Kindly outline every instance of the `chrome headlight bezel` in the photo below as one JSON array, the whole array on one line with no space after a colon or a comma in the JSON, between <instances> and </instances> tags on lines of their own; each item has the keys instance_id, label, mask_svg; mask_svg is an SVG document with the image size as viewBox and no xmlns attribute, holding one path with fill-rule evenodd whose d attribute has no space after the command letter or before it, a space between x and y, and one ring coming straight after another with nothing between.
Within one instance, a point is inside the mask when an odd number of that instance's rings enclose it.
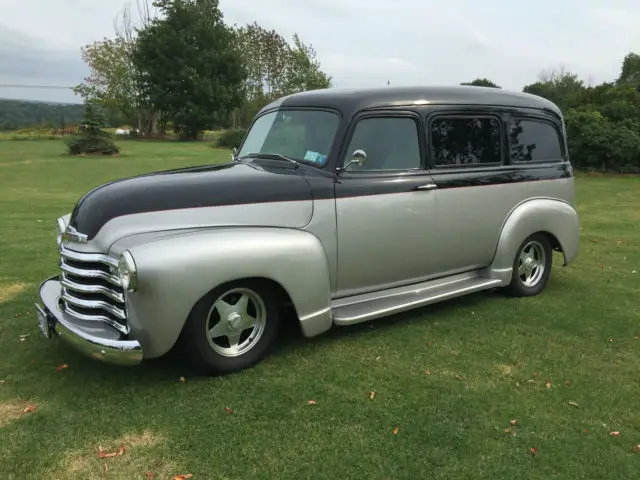
<instances>
[{"instance_id":1,"label":"chrome headlight bezel","mask_svg":"<svg viewBox=\"0 0 640 480\"><path fill-rule=\"evenodd\" d=\"M125 291L134 292L137 287L137 268L132 254L126 249L120 256L118 262L118 276L122 287Z\"/></svg>"}]
</instances>

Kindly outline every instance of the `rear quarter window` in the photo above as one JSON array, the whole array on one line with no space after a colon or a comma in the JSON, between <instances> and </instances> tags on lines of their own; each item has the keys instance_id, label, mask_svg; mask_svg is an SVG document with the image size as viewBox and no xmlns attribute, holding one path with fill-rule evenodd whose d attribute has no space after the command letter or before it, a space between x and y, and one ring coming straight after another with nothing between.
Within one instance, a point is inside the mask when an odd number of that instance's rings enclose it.
<instances>
[{"instance_id":1,"label":"rear quarter window","mask_svg":"<svg viewBox=\"0 0 640 480\"><path fill-rule=\"evenodd\" d=\"M514 118L510 120L509 129L510 157L512 162L517 163L527 162L562 161L564 158L560 134L557 128L550 122L534 119Z\"/></svg>"},{"instance_id":2,"label":"rear quarter window","mask_svg":"<svg viewBox=\"0 0 640 480\"><path fill-rule=\"evenodd\" d=\"M494 165L502 163L502 151L501 124L498 118L483 116L454 116L442 115L433 119L429 129L431 161L434 167L453 167Z\"/></svg>"}]
</instances>

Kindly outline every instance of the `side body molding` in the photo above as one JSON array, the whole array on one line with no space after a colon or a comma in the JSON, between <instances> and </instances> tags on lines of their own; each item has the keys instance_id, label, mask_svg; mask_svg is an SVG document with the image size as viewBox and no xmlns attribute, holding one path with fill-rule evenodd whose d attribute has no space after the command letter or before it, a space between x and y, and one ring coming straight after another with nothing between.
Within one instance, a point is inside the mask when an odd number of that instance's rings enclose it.
<instances>
[{"instance_id":1,"label":"side body molding","mask_svg":"<svg viewBox=\"0 0 640 480\"><path fill-rule=\"evenodd\" d=\"M145 358L153 358L164 354L174 345L191 310L198 300L214 288L224 283L243 278L264 278L277 282L288 294L299 318L303 334L308 337L318 335L329 329L332 323L330 305L330 271L325 251L320 241L312 234L301 230L284 228L236 227L209 229L172 236L131 246L130 250L136 262L138 273L138 290L127 297L127 311L133 336L144 346Z\"/></svg>"},{"instance_id":2,"label":"side body molding","mask_svg":"<svg viewBox=\"0 0 640 480\"><path fill-rule=\"evenodd\" d=\"M534 198L517 205L508 216L502 228L493 262L489 268L490 277L501 279L506 286L511 280L512 265L517 251L524 240L530 235L537 232L544 232L550 234L556 238L563 253L565 266L575 259L578 254L580 229L578 216L576 210L568 203L561 200L549 198Z\"/></svg>"}]
</instances>

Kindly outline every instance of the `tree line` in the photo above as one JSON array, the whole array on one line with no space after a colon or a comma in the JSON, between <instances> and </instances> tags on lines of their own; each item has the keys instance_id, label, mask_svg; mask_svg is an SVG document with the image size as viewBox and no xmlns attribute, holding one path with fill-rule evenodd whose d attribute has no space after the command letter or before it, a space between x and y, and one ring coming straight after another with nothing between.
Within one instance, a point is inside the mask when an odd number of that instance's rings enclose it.
<instances>
[{"instance_id":1,"label":"tree line","mask_svg":"<svg viewBox=\"0 0 640 480\"><path fill-rule=\"evenodd\" d=\"M578 169L604 172L609 171L624 173L640 173L640 54L630 53L624 57L618 77L613 82L606 82L596 85L587 85L575 74L562 69L542 72L539 81L525 86L522 91L546 98L558 105L563 110L567 131L570 157L573 164ZM463 84L501 88L489 79L481 78Z\"/></svg>"},{"instance_id":2,"label":"tree line","mask_svg":"<svg viewBox=\"0 0 640 480\"><path fill-rule=\"evenodd\" d=\"M274 30L264 29L256 23L240 26L226 24L217 0L158 0L149 5L146 0L137 0L137 21L133 20L131 4L115 19L116 35L83 47L82 56L92 72L75 90L86 102L93 102L120 117L121 121L135 126L141 136L162 136L169 127L182 139L193 140L205 129L224 128L246 126L258 109L279 96L304 90L331 87L331 77L322 71L314 49L295 34L290 42Z\"/></svg>"},{"instance_id":3,"label":"tree line","mask_svg":"<svg viewBox=\"0 0 640 480\"><path fill-rule=\"evenodd\" d=\"M20 100L0 99L0 131L13 131L25 128L32 127L55 130L64 130L69 127L76 126L83 119L83 109L82 105L74 104L62 104L24 101Z\"/></svg>"}]
</instances>

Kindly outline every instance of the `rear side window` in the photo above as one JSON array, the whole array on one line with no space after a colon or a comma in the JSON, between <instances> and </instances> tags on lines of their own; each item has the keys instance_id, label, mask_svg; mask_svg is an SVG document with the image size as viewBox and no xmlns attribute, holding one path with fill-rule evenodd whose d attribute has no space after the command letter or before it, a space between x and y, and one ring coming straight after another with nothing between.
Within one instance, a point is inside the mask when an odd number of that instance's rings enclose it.
<instances>
[{"instance_id":1,"label":"rear side window","mask_svg":"<svg viewBox=\"0 0 640 480\"><path fill-rule=\"evenodd\" d=\"M528 119L512 119L510 123L509 130L510 154L512 162L562 161L563 155L560 136L558 131L551 123L540 120Z\"/></svg>"},{"instance_id":2,"label":"rear side window","mask_svg":"<svg viewBox=\"0 0 640 480\"><path fill-rule=\"evenodd\" d=\"M435 167L448 167L497 164L502 162L501 147L501 124L498 118L491 117L436 117L430 124L430 149L432 162Z\"/></svg>"}]
</instances>

